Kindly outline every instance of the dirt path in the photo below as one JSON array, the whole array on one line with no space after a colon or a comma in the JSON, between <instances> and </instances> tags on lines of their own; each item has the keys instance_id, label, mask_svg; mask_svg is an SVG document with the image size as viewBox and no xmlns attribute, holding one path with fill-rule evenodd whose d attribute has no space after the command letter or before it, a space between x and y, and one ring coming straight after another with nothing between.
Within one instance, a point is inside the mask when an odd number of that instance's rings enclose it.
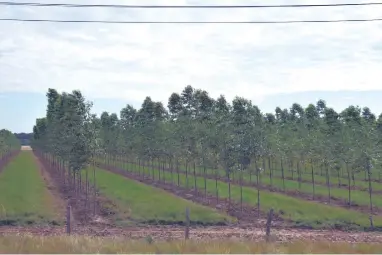
<instances>
[{"instance_id":1,"label":"dirt path","mask_svg":"<svg viewBox=\"0 0 382 255\"><path fill-rule=\"evenodd\" d=\"M260 184L259 186L261 190L278 193L284 195L286 195L300 199L308 201L315 202L327 205L341 207L347 209L369 214L370 212L370 207L367 205L359 205L353 202L350 207L347 200L333 196L330 197L330 204L329 201L328 196L319 195L315 195L313 200L313 194L297 191L299 190L288 190L284 191L280 188L276 187L272 187L269 185ZM221 182L228 183L228 181L226 178L218 176L218 177L210 174L206 174L205 178L212 180L216 178ZM257 188L257 185L254 183L250 183L247 181L242 181L242 186L253 188ZM377 207L373 205L373 215L382 215L382 208ZM176 176L177 172L168 168L161 168L160 171L163 172L163 171L171 173L171 172ZM231 184L240 185L240 182L237 180L230 180ZM196 177L204 178L204 175L199 173L195 173ZM194 172L190 169L189 176L194 176ZM102 164L103 167L108 167L108 165ZM185 172L180 171L181 174L185 174ZM127 172L126 170L122 170L123 172ZM115 169L117 167L111 167ZM160 169L155 169L158 171ZM133 163L127 162L131 164ZM191 186L193 185L191 182Z\"/></svg>"},{"instance_id":2,"label":"dirt path","mask_svg":"<svg viewBox=\"0 0 382 255\"><path fill-rule=\"evenodd\" d=\"M105 227L113 225L108 220L111 210L114 206L109 200L96 193L95 199L91 199L90 196L86 197L85 192L76 192L65 183L64 178L57 170L57 166L53 167L50 163L37 153L35 153L36 159L38 161L43 173L44 178L49 184L51 191L63 202L65 210L67 205L70 205L72 209L72 221L76 227L81 227L86 228L87 226L100 227ZM89 194L94 194L91 187L90 188ZM103 206L107 204L107 209ZM81 187L85 187L84 183ZM95 211L92 209L95 208Z\"/></svg>"},{"instance_id":3,"label":"dirt path","mask_svg":"<svg viewBox=\"0 0 382 255\"><path fill-rule=\"evenodd\" d=\"M324 241L357 243L358 242L373 242L378 243L382 242L382 234L377 233L359 232L348 232L334 231L312 230L278 229L273 229L271 232L272 240L284 242L295 240ZM184 228L179 227L153 226L151 227L137 227L115 228L77 228L74 234L83 235L108 237L117 236L123 236L129 239L143 239L149 236L155 240L168 241L166 240L184 239ZM190 239L196 240L227 239L235 239L261 241L264 237L264 229L258 228L222 227L190 227ZM31 234L38 236L59 236L64 235L64 228L54 228L8 227L0 227L0 235Z\"/></svg>"}]
</instances>

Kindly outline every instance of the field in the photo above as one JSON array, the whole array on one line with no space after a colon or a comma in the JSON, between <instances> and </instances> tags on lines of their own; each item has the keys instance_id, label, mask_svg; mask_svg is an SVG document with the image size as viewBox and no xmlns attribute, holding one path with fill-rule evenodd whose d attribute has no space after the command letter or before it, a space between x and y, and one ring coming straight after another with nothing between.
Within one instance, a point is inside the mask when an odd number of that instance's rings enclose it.
<instances>
[{"instance_id":1,"label":"field","mask_svg":"<svg viewBox=\"0 0 382 255\"><path fill-rule=\"evenodd\" d=\"M370 225L369 216L362 210L359 207L350 209L345 206L340 206L335 203L329 204L320 203L301 197L301 193L286 193L270 191L263 188L259 188L259 201L258 198L258 190L254 187L247 186L241 187L237 183L230 186L231 199L237 202L242 202L253 207L257 207L260 200L260 210L264 213L273 208L280 217L288 221L292 221L296 225L301 227L320 228L357 228L355 227L368 228ZM197 190L211 194L218 194L220 198L226 199L229 198L229 187L227 182L220 179L217 181L212 178L205 178L195 174L195 179L192 170L187 177L183 170L178 173L158 168L146 167L121 161L112 161L111 164L116 167L127 170L136 174L143 173L153 179L164 182L178 184L179 179L179 186L194 190L196 185ZM353 191L354 196L360 204L364 203L367 207L368 199L368 193L360 191ZM374 216L374 227L378 228L382 226L382 217L378 214ZM332 196L346 194L346 190L336 189L332 189ZM298 191L298 185L288 185L289 191ZM315 190L321 191L325 194L325 189L318 186ZM380 206L380 200L377 196L375 199L377 205ZM295 183L292 181L286 181L287 185ZM275 179L273 184L277 184L277 179Z\"/></svg>"},{"instance_id":2,"label":"field","mask_svg":"<svg viewBox=\"0 0 382 255\"><path fill-rule=\"evenodd\" d=\"M111 199L114 204L118 205L117 211L120 215L116 220L121 224L125 223L130 224L134 223L139 224L145 224L149 223L160 224L185 224L185 208L189 208L191 217L191 224L197 223L205 225L212 224L223 224L236 221L227 215L223 215L212 209L205 207L175 196L160 189L142 184L133 180L127 179L98 168L96 170L96 181L101 193Z\"/></svg>"},{"instance_id":3,"label":"field","mask_svg":"<svg viewBox=\"0 0 382 255\"><path fill-rule=\"evenodd\" d=\"M1 171L0 178L0 225L47 224L58 224L63 222L63 212L61 205L57 202L49 191L41 175L32 153L28 152L21 152Z\"/></svg>"},{"instance_id":4,"label":"field","mask_svg":"<svg viewBox=\"0 0 382 255\"><path fill-rule=\"evenodd\" d=\"M169 169L145 167L123 161L113 161L106 165L102 159L98 160L98 167L90 166L82 171L78 180L82 183L79 190L68 190L68 172L47 155L43 155L29 150L21 150L2 170L0 176L0 201L2 208L0 234L0 246L2 251L23 250L14 246L6 247L7 240L13 239L12 233L33 233L33 235L51 235L60 236L65 233L65 206L72 205L72 232L77 234L109 236L114 238L109 242L118 242L115 236L126 236L139 242L119 247L117 243L110 246L111 251L115 249L134 252L138 249L149 252L153 249L164 251L179 251L188 252L189 249L202 252L210 249L216 252L221 252L213 241L200 247L194 244L158 243L168 240L184 239L185 209L188 208L190 213L191 239L196 240L238 238L245 240L264 238L265 220L268 210L273 207L275 214L272 230L271 239L280 241L308 239L320 242L324 240L347 241L354 240L368 242L382 239L378 233L365 234L361 232L346 233L340 230L345 228L354 230L369 229L368 215L359 211L333 205L329 205L278 192L272 192L262 187L259 191L261 204L258 212L257 187L241 186L236 183L230 184L231 202L229 202L228 183L223 179L217 180L200 176L202 172L187 174L183 171L179 171L179 175ZM31 244L29 250L40 251L49 251L50 242L66 243L75 241L61 237L49 239L29 239L26 235L25 242ZM292 243L288 246L268 246L269 249L294 250L303 252L316 249L314 247L325 244L313 242L309 249ZM251 251L255 247L247 243L231 243L231 252ZM88 250L96 249L94 239L83 237L76 237L87 245ZM380 215L374 215L374 231L382 225L382 221ZM343 252L366 249L361 246L344 248ZM42 240L47 247L31 245ZM78 246L74 246L69 249L74 252L80 251ZM307 227L327 230L300 230ZM81 197L80 193L86 194L87 198ZM368 246L369 252L375 249ZM155 179L147 177L153 174ZM197 190L193 189L196 182ZM97 188L92 190L94 183ZM216 197L216 183L218 192Z\"/></svg>"}]
</instances>

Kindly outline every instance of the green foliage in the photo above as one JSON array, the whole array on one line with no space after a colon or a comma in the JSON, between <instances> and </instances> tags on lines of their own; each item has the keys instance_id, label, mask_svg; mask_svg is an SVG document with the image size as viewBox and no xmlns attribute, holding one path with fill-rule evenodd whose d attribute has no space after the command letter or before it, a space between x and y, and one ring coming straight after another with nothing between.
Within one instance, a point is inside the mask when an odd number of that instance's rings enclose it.
<instances>
[{"instance_id":1,"label":"green foliage","mask_svg":"<svg viewBox=\"0 0 382 255\"><path fill-rule=\"evenodd\" d=\"M129 105L120 110L120 115L105 112L99 117L90 114L91 103L87 103L79 91L60 94L51 89L47 92L48 104L46 117L36 120L32 146L66 161L73 171L81 169L97 154L105 156L109 161L121 156L128 157L137 161L154 162L165 161L173 166L178 164L188 167L195 165L201 168L224 169L224 173L228 179L237 172L242 175L244 171L258 175L266 170L272 172L271 162L280 163L293 174L297 168L299 189L305 188L300 182L306 178L302 175L308 165L311 169L311 178L313 182L316 169L324 169L326 185L330 199L330 178L344 172L349 183L350 179L362 172L367 174L369 181L370 207L372 207L371 179L378 168L382 168L381 152L382 132L382 115L376 116L366 107L351 106L338 113L321 99L315 104L309 104L305 109L296 102L288 109L275 108L275 113L264 113L248 99L237 97L229 104L223 95L214 100L207 92L188 85L179 93L171 93L166 110L161 102L155 102L147 95L139 110ZM347 196L351 199L350 188Z\"/></svg>"},{"instance_id":2,"label":"green foliage","mask_svg":"<svg viewBox=\"0 0 382 255\"><path fill-rule=\"evenodd\" d=\"M95 133L91 125L94 118L90 113L91 103L87 102L80 92L75 90L71 93L65 93L59 94L55 89L49 89L47 95L48 103L46 117L42 118L36 120L36 124L33 128L34 137L31 144L34 148L46 153L53 155L68 163L71 170L77 172L88 164L92 154L92 149L94 150Z\"/></svg>"},{"instance_id":3,"label":"green foliage","mask_svg":"<svg viewBox=\"0 0 382 255\"><path fill-rule=\"evenodd\" d=\"M0 132L0 160L3 156L3 155L15 150L19 150L21 145L20 142L16 136L11 132L7 130L3 129L1 129Z\"/></svg>"}]
</instances>

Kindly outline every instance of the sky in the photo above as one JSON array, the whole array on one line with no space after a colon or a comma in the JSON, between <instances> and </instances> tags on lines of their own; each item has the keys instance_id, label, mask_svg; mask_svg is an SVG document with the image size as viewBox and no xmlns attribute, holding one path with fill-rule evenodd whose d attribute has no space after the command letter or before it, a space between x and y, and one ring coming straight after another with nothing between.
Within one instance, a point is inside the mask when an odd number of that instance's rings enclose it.
<instances>
[{"instance_id":1,"label":"sky","mask_svg":"<svg viewBox=\"0 0 382 255\"><path fill-rule=\"evenodd\" d=\"M273 112L276 107L288 108L296 102L304 106L323 98L329 106L339 111L350 105L368 106L376 114L382 113L382 106L378 101L382 94L382 22L298 24L92 24L5 22L0 20L0 127L16 132L31 132L36 119L45 115L47 101L45 95L49 88L55 88L60 92L78 89L94 104L92 111L99 114L104 111L118 113L127 103L139 108L146 95L157 101L162 101L165 106L171 93L180 92L187 85L206 90L215 98L222 94L229 100L239 96L249 99L264 112ZM113 9L101 8L91 9L69 8L0 6L0 18L49 19L159 21L240 21L356 19L382 18L382 5L378 6L321 8L219 9ZM219 4L223 5L260 4L356 3L361 1L264 0L260 1L239 0L213 1L162 0L158 1L126 0L122 1L110 0L107 4L152 4L156 5L177 4L182 5ZM77 0L70 3L85 4L106 4L103 0ZM69 3L63 0L39 0L40 3Z\"/></svg>"}]
</instances>

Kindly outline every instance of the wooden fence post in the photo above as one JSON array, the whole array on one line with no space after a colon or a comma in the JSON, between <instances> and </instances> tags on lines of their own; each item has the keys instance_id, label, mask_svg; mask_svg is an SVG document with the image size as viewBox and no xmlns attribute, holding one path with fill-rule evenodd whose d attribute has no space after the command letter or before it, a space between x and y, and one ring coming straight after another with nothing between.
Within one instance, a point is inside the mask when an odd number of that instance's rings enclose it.
<instances>
[{"instance_id":1,"label":"wooden fence post","mask_svg":"<svg viewBox=\"0 0 382 255\"><path fill-rule=\"evenodd\" d=\"M371 230L374 230L373 217L371 214L369 217Z\"/></svg>"},{"instance_id":2,"label":"wooden fence post","mask_svg":"<svg viewBox=\"0 0 382 255\"><path fill-rule=\"evenodd\" d=\"M185 238L186 240L189 239L189 234L190 218L189 213L189 209L187 206L186 211L186 223L185 234Z\"/></svg>"},{"instance_id":3,"label":"wooden fence post","mask_svg":"<svg viewBox=\"0 0 382 255\"><path fill-rule=\"evenodd\" d=\"M66 232L69 236L71 233L71 206L69 205L67 206L66 215Z\"/></svg>"},{"instance_id":4,"label":"wooden fence post","mask_svg":"<svg viewBox=\"0 0 382 255\"><path fill-rule=\"evenodd\" d=\"M266 224L266 242L269 242L270 240L270 236L271 226L273 215L273 210L274 212L273 208L271 208L268 214L268 216Z\"/></svg>"}]
</instances>

